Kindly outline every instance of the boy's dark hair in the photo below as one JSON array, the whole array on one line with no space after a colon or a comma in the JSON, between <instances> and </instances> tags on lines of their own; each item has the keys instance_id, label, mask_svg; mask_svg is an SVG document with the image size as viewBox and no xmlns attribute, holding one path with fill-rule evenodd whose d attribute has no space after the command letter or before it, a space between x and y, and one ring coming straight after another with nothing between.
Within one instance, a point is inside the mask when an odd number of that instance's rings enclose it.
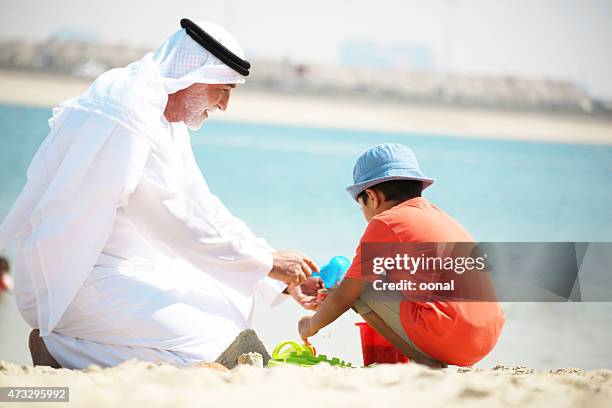
<instances>
[{"instance_id":1,"label":"boy's dark hair","mask_svg":"<svg viewBox=\"0 0 612 408\"><path fill-rule=\"evenodd\" d=\"M0 257L0 273L7 272L9 272L10 267L9 264L8 260L5 257L1 256Z\"/></svg>"},{"instance_id":2,"label":"boy's dark hair","mask_svg":"<svg viewBox=\"0 0 612 408\"><path fill-rule=\"evenodd\" d=\"M423 182L418 180L389 180L370 187L368 188L382 193L385 197L385 201L398 201L403 202L416 197L420 197L423 189ZM367 194L364 189L357 197L358 200L360 197L365 205L367 202Z\"/></svg>"}]
</instances>

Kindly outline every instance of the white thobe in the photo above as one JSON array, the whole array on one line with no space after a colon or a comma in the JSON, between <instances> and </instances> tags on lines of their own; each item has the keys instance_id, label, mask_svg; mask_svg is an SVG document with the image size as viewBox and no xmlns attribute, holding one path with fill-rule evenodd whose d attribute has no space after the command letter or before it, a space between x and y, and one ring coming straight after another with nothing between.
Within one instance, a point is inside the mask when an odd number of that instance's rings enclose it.
<instances>
[{"instance_id":1,"label":"white thobe","mask_svg":"<svg viewBox=\"0 0 612 408\"><path fill-rule=\"evenodd\" d=\"M82 368L92 364L111 366L131 358L183 365L214 360L241 330L250 326L254 293L260 293L272 303L278 303L284 285L266 278L272 266L272 249L263 239L257 238L243 222L232 215L209 189L194 159L187 130L183 124L170 124L161 119L168 134L153 144L109 118L92 112L66 108L55 121L52 131L39 150L28 171L29 183L14 208L32 211L28 228L20 234L17 244L15 291L19 308L26 321L34 328L38 327L50 352L64 368ZM39 196L28 193L28 189L44 192ZM45 178L45 173L53 174L53 179ZM61 197L78 197L70 201ZM12 228L8 219L6 229Z\"/></svg>"}]
</instances>

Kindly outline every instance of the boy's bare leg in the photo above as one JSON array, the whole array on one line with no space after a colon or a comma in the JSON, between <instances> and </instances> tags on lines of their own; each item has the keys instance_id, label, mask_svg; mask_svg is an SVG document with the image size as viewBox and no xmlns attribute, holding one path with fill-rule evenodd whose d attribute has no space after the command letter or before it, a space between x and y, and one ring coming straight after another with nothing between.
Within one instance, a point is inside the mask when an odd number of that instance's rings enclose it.
<instances>
[{"instance_id":1,"label":"boy's bare leg","mask_svg":"<svg viewBox=\"0 0 612 408\"><path fill-rule=\"evenodd\" d=\"M49 352L43 340L39 335L39 329L35 329L31 331L29 338L29 347L32 359L33 365L36 366L48 366L54 368L62 368L59 364L53 357Z\"/></svg>"},{"instance_id":2,"label":"boy's bare leg","mask_svg":"<svg viewBox=\"0 0 612 408\"><path fill-rule=\"evenodd\" d=\"M411 345L407 343L390 327L386 324L382 318L372 311L366 314L361 315L368 324L397 348L412 361L434 368L444 368L448 366L441 363L424 357Z\"/></svg>"}]
</instances>

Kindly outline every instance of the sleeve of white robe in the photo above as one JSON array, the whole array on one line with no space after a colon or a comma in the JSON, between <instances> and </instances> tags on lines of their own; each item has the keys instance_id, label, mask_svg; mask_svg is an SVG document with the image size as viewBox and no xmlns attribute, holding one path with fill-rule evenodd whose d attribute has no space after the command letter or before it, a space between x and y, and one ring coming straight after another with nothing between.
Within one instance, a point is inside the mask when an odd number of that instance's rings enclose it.
<instances>
[{"instance_id":1,"label":"sleeve of white robe","mask_svg":"<svg viewBox=\"0 0 612 408\"><path fill-rule=\"evenodd\" d=\"M190 145L188 132L183 133L184 157L191 177L191 181L188 189L191 196L202 206L208 206L214 214L217 224L229 235L239 239L248 241L257 246L272 253L275 250L264 239L257 237L243 221L233 215L216 195L211 192L197 164ZM258 283L257 291L262 298L271 306L275 306L286 300L289 297L283 293L287 285L279 281L267 277ZM180 127L176 126L177 132L181 131Z\"/></svg>"},{"instance_id":2,"label":"sleeve of white robe","mask_svg":"<svg viewBox=\"0 0 612 408\"><path fill-rule=\"evenodd\" d=\"M230 212L216 195L209 192L206 196L204 204L213 207L216 215L215 219L219 226L228 234L238 239L245 240L271 254L274 250L264 239L257 237L243 221L236 217ZM283 293L287 286L285 283L266 277L257 284L257 291L270 306L275 306L281 303L289 297ZM197 166L194 172L197 172L197 178L201 180L200 187L206 184Z\"/></svg>"},{"instance_id":3,"label":"sleeve of white robe","mask_svg":"<svg viewBox=\"0 0 612 408\"><path fill-rule=\"evenodd\" d=\"M265 279L272 267L272 252L260 243L230 233L226 225L216 216L218 208L213 205L201 205L189 192L177 184L173 186L173 166L166 162L166 158L157 158L154 151L149 157L150 163L135 191L130 197L130 205L125 208L141 229L145 230L155 240L202 271L230 287L246 295L253 295L260 281Z\"/></svg>"}]
</instances>

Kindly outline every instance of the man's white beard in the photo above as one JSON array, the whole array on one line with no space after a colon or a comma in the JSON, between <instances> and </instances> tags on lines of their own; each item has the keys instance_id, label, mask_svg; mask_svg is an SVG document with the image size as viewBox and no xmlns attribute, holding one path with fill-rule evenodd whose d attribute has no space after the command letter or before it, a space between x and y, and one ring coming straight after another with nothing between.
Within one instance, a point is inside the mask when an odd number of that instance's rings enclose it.
<instances>
[{"instance_id":1,"label":"man's white beard","mask_svg":"<svg viewBox=\"0 0 612 408\"><path fill-rule=\"evenodd\" d=\"M207 119L202 117L203 118L187 118L184 120L184 124L190 129L194 131L195 131L199 130L205 121Z\"/></svg>"},{"instance_id":2,"label":"man's white beard","mask_svg":"<svg viewBox=\"0 0 612 408\"><path fill-rule=\"evenodd\" d=\"M195 131L200 129L209 114L216 110L216 107L211 107L206 109L207 113L205 117L202 113L201 106L209 106L209 101L207 95L199 95L193 97L186 101L186 107L187 113L186 117L183 122L190 129Z\"/></svg>"}]
</instances>

